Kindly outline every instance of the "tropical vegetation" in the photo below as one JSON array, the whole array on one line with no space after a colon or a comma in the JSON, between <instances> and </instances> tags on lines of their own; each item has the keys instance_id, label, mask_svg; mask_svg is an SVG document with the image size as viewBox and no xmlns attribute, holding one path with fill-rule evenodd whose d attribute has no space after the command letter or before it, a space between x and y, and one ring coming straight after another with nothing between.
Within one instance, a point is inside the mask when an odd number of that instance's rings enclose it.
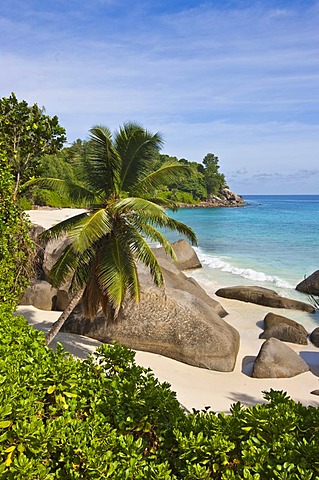
<instances>
[{"instance_id":1,"label":"tropical vegetation","mask_svg":"<svg viewBox=\"0 0 319 480\"><path fill-rule=\"evenodd\" d=\"M198 479L233 480L314 480L319 478L319 444L318 437L319 409L295 403L282 392L271 391L264 396L267 403L245 408L238 403L233 405L230 414L215 414L209 409L187 413L179 404L168 384L158 382L151 371L136 365L133 352L121 346L102 346L93 356L81 361L67 354L59 343L55 352L46 346L43 334L28 326L24 317L0 316L0 480L102 480L106 479L119 480L194 480Z\"/></svg>"},{"instance_id":2,"label":"tropical vegetation","mask_svg":"<svg viewBox=\"0 0 319 480\"><path fill-rule=\"evenodd\" d=\"M6 152L9 165L15 179L15 184L13 194L15 199L18 195L21 183L25 182L38 173L38 171L41 161L41 157L46 154L53 154L60 150L66 140L65 129L59 125L57 116L51 117L45 114L44 108L41 108L36 104L30 107L26 101L19 101L13 92L9 98L4 97L0 99L0 148L2 152Z\"/></svg>"},{"instance_id":3,"label":"tropical vegetation","mask_svg":"<svg viewBox=\"0 0 319 480\"><path fill-rule=\"evenodd\" d=\"M29 233L31 226L25 215L19 207L14 199L14 193L15 185L13 176L6 155L0 152L0 273L0 308L12 311L17 307L21 295L29 283L32 272L34 250L33 245L29 237Z\"/></svg>"}]
</instances>

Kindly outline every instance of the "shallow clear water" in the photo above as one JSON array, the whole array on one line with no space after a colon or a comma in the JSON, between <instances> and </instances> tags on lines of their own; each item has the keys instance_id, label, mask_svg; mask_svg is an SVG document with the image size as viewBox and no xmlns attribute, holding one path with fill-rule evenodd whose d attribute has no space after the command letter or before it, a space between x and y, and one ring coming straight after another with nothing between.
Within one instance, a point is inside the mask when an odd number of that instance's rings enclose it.
<instances>
[{"instance_id":1,"label":"shallow clear water","mask_svg":"<svg viewBox=\"0 0 319 480\"><path fill-rule=\"evenodd\" d=\"M294 289L299 282L319 268L319 195L299 196L244 196L247 206L238 208L190 208L171 213L171 216L191 226L198 236L198 254L204 268L196 273L196 278L207 285L214 282L227 286L239 284L259 285L274 289L283 294L298 298L299 294ZM302 295L304 302L308 297Z\"/></svg>"}]
</instances>

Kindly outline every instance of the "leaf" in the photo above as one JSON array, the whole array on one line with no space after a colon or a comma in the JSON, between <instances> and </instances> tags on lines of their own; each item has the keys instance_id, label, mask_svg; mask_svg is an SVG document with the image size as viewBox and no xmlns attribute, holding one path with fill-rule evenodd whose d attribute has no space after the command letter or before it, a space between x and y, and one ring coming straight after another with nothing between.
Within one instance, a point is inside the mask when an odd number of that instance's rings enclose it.
<instances>
[{"instance_id":1,"label":"leaf","mask_svg":"<svg viewBox=\"0 0 319 480\"><path fill-rule=\"evenodd\" d=\"M0 428L8 428L11 424L12 422L8 420L6 421L0 421Z\"/></svg>"},{"instance_id":2,"label":"leaf","mask_svg":"<svg viewBox=\"0 0 319 480\"><path fill-rule=\"evenodd\" d=\"M4 451L5 453L9 453L14 451L16 448L16 446L12 446L10 447L9 447L5 450Z\"/></svg>"},{"instance_id":3,"label":"leaf","mask_svg":"<svg viewBox=\"0 0 319 480\"><path fill-rule=\"evenodd\" d=\"M8 468L10 466L12 462L12 458L13 452L15 448L15 447L13 447L14 449L9 453L5 462L5 464Z\"/></svg>"},{"instance_id":4,"label":"leaf","mask_svg":"<svg viewBox=\"0 0 319 480\"><path fill-rule=\"evenodd\" d=\"M48 394L52 394L56 389L56 385L52 385L48 387L47 392Z\"/></svg>"},{"instance_id":5,"label":"leaf","mask_svg":"<svg viewBox=\"0 0 319 480\"><path fill-rule=\"evenodd\" d=\"M76 398L77 396L78 395L70 392L68 392L64 391L63 393L66 397L71 398Z\"/></svg>"}]
</instances>

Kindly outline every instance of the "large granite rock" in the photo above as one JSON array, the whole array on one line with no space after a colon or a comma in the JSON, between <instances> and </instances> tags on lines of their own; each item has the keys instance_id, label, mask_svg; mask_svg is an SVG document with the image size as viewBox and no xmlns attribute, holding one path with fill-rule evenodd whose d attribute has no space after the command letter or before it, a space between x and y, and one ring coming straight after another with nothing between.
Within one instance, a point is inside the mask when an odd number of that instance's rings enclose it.
<instances>
[{"instance_id":1,"label":"large granite rock","mask_svg":"<svg viewBox=\"0 0 319 480\"><path fill-rule=\"evenodd\" d=\"M296 286L296 290L307 294L319 296L319 270L317 270L308 277L301 282Z\"/></svg>"},{"instance_id":2,"label":"large granite rock","mask_svg":"<svg viewBox=\"0 0 319 480\"><path fill-rule=\"evenodd\" d=\"M176 266L181 270L200 268L202 266L195 251L191 246L186 240L178 240L172 244L174 250L177 258ZM163 247L152 249L158 259L162 258L166 258L171 261L170 257L168 257Z\"/></svg>"},{"instance_id":3,"label":"large granite rock","mask_svg":"<svg viewBox=\"0 0 319 480\"><path fill-rule=\"evenodd\" d=\"M282 308L299 310L311 313L315 313L315 308L310 304L280 296L276 291L262 287L252 286L236 286L232 287L228 287L222 288L216 291L216 295L222 297L267 306L275 308Z\"/></svg>"},{"instance_id":4,"label":"large granite rock","mask_svg":"<svg viewBox=\"0 0 319 480\"><path fill-rule=\"evenodd\" d=\"M51 311L55 308L56 297L57 293L57 289L53 287L47 282L43 280L37 280L27 288L20 301L20 305L32 305L37 308L43 310Z\"/></svg>"},{"instance_id":5,"label":"large granite rock","mask_svg":"<svg viewBox=\"0 0 319 480\"><path fill-rule=\"evenodd\" d=\"M264 342L254 363L252 374L252 377L257 378L290 378L305 372L309 371L309 367L305 361L295 352L289 347L276 338L270 338Z\"/></svg>"},{"instance_id":6,"label":"large granite rock","mask_svg":"<svg viewBox=\"0 0 319 480\"><path fill-rule=\"evenodd\" d=\"M209 369L221 371L233 371L239 347L239 333L221 318L227 314L220 304L207 295L194 279L189 278L178 269L170 259L164 257L159 259L165 281L165 290L155 287L147 268L141 265L138 266L138 273L141 286L141 299L139 305L127 298L121 311L119 319L113 323L109 323L101 312L93 322L84 317L80 305L65 323L64 330L92 337L104 342L112 342L117 341L131 348L161 354L189 364Z\"/></svg>"},{"instance_id":7,"label":"large granite rock","mask_svg":"<svg viewBox=\"0 0 319 480\"><path fill-rule=\"evenodd\" d=\"M142 286L141 299L139 305L129 299L125 302L118 320L109 324L101 312L93 322L83 316L80 306L69 318L63 327L65 331L85 335L109 343L117 341L133 349L156 353L199 367L226 372L234 369L239 347L239 334L234 328L226 323L206 302L189 292L168 287L164 290L155 287Z\"/></svg>"},{"instance_id":8,"label":"large granite rock","mask_svg":"<svg viewBox=\"0 0 319 480\"><path fill-rule=\"evenodd\" d=\"M201 286L197 283L195 279L191 277L187 277L184 273L180 271L170 258L166 256L167 257L157 257L164 276L166 291L169 287L175 290L176 295L178 295L178 290L185 291L191 294L205 302L208 305L221 317L225 317L227 313L220 303L209 296ZM154 284L148 269L142 265L138 265L138 270L139 280L141 285L149 287L153 286Z\"/></svg>"},{"instance_id":9,"label":"large granite rock","mask_svg":"<svg viewBox=\"0 0 319 480\"><path fill-rule=\"evenodd\" d=\"M312 332L310 335L310 340L314 346L319 347L319 327L316 327Z\"/></svg>"},{"instance_id":10,"label":"large granite rock","mask_svg":"<svg viewBox=\"0 0 319 480\"><path fill-rule=\"evenodd\" d=\"M264 332L258 337L262 339L267 339L272 337L282 341L304 345L308 345L307 336L308 334L306 330L301 324L283 316L272 313L268 313L264 319Z\"/></svg>"}]
</instances>

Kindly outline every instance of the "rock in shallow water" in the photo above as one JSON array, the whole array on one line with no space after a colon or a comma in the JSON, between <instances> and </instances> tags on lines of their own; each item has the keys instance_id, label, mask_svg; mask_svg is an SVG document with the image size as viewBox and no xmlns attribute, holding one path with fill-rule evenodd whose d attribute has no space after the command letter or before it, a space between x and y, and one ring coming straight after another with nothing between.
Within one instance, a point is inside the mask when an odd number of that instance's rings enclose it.
<instances>
[{"instance_id":1,"label":"rock in shallow water","mask_svg":"<svg viewBox=\"0 0 319 480\"><path fill-rule=\"evenodd\" d=\"M296 290L307 294L319 296L319 269L305 279L296 286Z\"/></svg>"}]
</instances>

